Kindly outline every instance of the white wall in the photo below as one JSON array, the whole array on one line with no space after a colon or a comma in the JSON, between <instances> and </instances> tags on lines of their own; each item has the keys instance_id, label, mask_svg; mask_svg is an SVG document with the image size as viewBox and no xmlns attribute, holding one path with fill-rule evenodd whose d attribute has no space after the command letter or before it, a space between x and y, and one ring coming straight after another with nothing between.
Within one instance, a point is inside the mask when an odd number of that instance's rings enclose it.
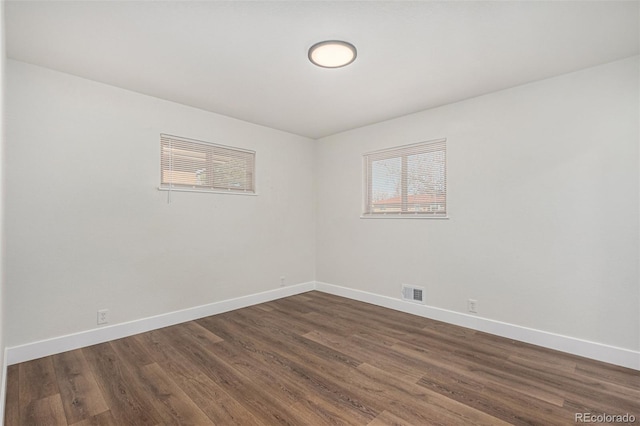
<instances>
[{"instance_id":1,"label":"white wall","mask_svg":"<svg viewBox=\"0 0 640 426\"><path fill-rule=\"evenodd\" d=\"M5 39L5 25L4 10L5 2L0 2L0 419L4 419L5 373L4 367L5 344L4 333L5 323L4 318L5 314L4 301L4 220L3 220L5 204L4 193L4 161L3 156L5 141L5 118L4 114L5 92L5 64L6 60Z\"/></svg>"},{"instance_id":2,"label":"white wall","mask_svg":"<svg viewBox=\"0 0 640 426\"><path fill-rule=\"evenodd\" d=\"M639 112L638 58L631 58L335 135L318 142L15 61L8 61L7 140L5 151L5 253L6 345L11 347L96 328L96 310L108 307L112 325L276 288L282 274L290 285L314 280L397 298L401 282L426 286L428 305L464 313L468 297L478 299L478 316L636 351L640 348L639 278ZM380 148L443 137L448 139L449 220L361 220L362 153ZM258 196L173 193L173 204L166 204L166 193L158 191L160 131L257 150Z\"/></svg>"},{"instance_id":3,"label":"white wall","mask_svg":"<svg viewBox=\"0 0 640 426\"><path fill-rule=\"evenodd\" d=\"M6 172L6 251L7 347L96 328L96 310L110 309L111 325L277 288L282 274L290 285L314 280L315 246L313 198L313 141L300 137L11 60L8 65ZM173 193L171 204L167 204L167 192L159 192L159 136L162 132L256 150L258 196L187 193Z\"/></svg>"},{"instance_id":4,"label":"white wall","mask_svg":"<svg viewBox=\"0 0 640 426\"><path fill-rule=\"evenodd\" d=\"M632 350L639 350L639 251L638 114L639 110L638 61L637 57L475 98L321 139L316 147L317 163L317 281L398 298L402 282L426 287L426 303L436 307L466 314L468 297L478 299L478 316L525 327ZM360 219L362 200L362 154L372 150L438 138L448 139L449 220L404 220Z\"/></svg>"}]
</instances>

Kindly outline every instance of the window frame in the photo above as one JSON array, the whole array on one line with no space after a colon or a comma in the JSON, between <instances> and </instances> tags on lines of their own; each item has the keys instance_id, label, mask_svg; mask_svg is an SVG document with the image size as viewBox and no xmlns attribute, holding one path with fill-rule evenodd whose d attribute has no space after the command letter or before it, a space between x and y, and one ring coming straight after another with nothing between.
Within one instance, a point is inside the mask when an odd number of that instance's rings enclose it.
<instances>
[{"instance_id":1,"label":"window frame","mask_svg":"<svg viewBox=\"0 0 640 426\"><path fill-rule=\"evenodd\" d=\"M164 191L209 193L220 194L245 195L253 196L257 195L256 182L256 152L252 150L236 147L174 135L163 133L160 136L160 184L157 190ZM177 184L172 182L166 183L163 182L163 173L167 171L163 162L163 149L165 140L174 140L182 143L193 144L194 148L201 147L203 152L212 148L224 151L229 151L235 154L248 155L250 159L249 163L251 167L250 174L250 189L245 189L239 190L228 187L202 186L186 184ZM193 149L196 153L199 149Z\"/></svg>"},{"instance_id":2,"label":"window frame","mask_svg":"<svg viewBox=\"0 0 640 426\"><path fill-rule=\"evenodd\" d=\"M360 218L365 219L449 219L447 175L447 138L436 139L378 150L364 153L362 157L363 171L363 193L361 214ZM444 213L432 212L417 212L406 211L394 212L373 212L372 192L373 184L369 181L372 177L372 166L373 162L387 159L400 158L402 163L400 176L401 182L401 199L406 200L409 196L406 170L407 164L407 159L410 155L441 151L444 153ZM400 208L406 207L407 202L403 201Z\"/></svg>"}]
</instances>

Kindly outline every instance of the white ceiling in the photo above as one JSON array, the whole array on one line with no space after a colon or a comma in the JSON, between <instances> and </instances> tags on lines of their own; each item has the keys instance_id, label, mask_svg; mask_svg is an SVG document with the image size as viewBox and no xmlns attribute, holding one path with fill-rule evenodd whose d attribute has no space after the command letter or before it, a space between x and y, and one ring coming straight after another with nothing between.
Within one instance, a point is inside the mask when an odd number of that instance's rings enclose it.
<instances>
[{"instance_id":1,"label":"white ceiling","mask_svg":"<svg viewBox=\"0 0 640 426\"><path fill-rule=\"evenodd\" d=\"M327 2L305 1L222 2L166 1L161 2L31 1L7 1L5 8L7 53L8 57L105 83L312 138L316 138L532 81L639 54L639 1L502 2ZM353 43L359 51L356 62L342 69L324 69L313 66L306 57L309 46L326 39L341 39Z\"/></svg>"}]
</instances>

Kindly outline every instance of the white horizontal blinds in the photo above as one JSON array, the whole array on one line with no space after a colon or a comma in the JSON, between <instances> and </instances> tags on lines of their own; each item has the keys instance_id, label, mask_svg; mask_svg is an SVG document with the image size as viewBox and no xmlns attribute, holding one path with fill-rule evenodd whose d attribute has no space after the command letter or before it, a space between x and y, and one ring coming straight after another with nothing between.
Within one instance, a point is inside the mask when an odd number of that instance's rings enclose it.
<instances>
[{"instance_id":1,"label":"white horizontal blinds","mask_svg":"<svg viewBox=\"0 0 640 426\"><path fill-rule=\"evenodd\" d=\"M400 212L402 204L402 157L392 157L371 161L371 185L369 191L371 195L371 204L369 212Z\"/></svg>"},{"instance_id":2,"label":"white horizontal blinds","mask_svg":"<svg viewBox=\"0 0 640 426\"><path fill-rule=\"evenodd\" d=\"M446 140L439 140L378 151L364 155L366 177L365 214L374 215L421 215L446 216Z\"/></svg>"},{"instance_id":3,"label":"white horizontal blinds","mask_svg":"<svg viewBox=\"0 0 640 426\"><path fill-rule=\"evenodd\" d=\"M219 191L255 192L255 152L162 134L161 139L161 186L165 188L184 189L193 189Z\"/></svg>"}]
</instances>

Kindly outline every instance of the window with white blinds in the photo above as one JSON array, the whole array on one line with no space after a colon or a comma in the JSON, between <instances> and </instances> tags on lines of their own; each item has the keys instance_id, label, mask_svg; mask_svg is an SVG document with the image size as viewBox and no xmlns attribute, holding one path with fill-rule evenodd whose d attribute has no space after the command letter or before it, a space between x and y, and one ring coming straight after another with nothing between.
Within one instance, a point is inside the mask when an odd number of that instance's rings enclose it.
<instances>
[{"instance_id":1,"label":"window with white blinds","mask_svg":"<svg viewBox=\"0 0 640 426\"><path fill-rule=\"evenodd\" d=\"M238 148L229 147L191 139L161 134L161 189L209 191L214 192L255 193L255 152Z\"/></svg>"},{"instance_id":2,"label":"window with white blinds","mask_svg":"<svg viewBox=\"0 0 640 426\"><path fill-rule=\"evenodd\" d=\"M447 217L446 176L446 140L442 139L372 152L364 155L365 189L364 211L363 217Z\"/></svg>"}]
</instances>

